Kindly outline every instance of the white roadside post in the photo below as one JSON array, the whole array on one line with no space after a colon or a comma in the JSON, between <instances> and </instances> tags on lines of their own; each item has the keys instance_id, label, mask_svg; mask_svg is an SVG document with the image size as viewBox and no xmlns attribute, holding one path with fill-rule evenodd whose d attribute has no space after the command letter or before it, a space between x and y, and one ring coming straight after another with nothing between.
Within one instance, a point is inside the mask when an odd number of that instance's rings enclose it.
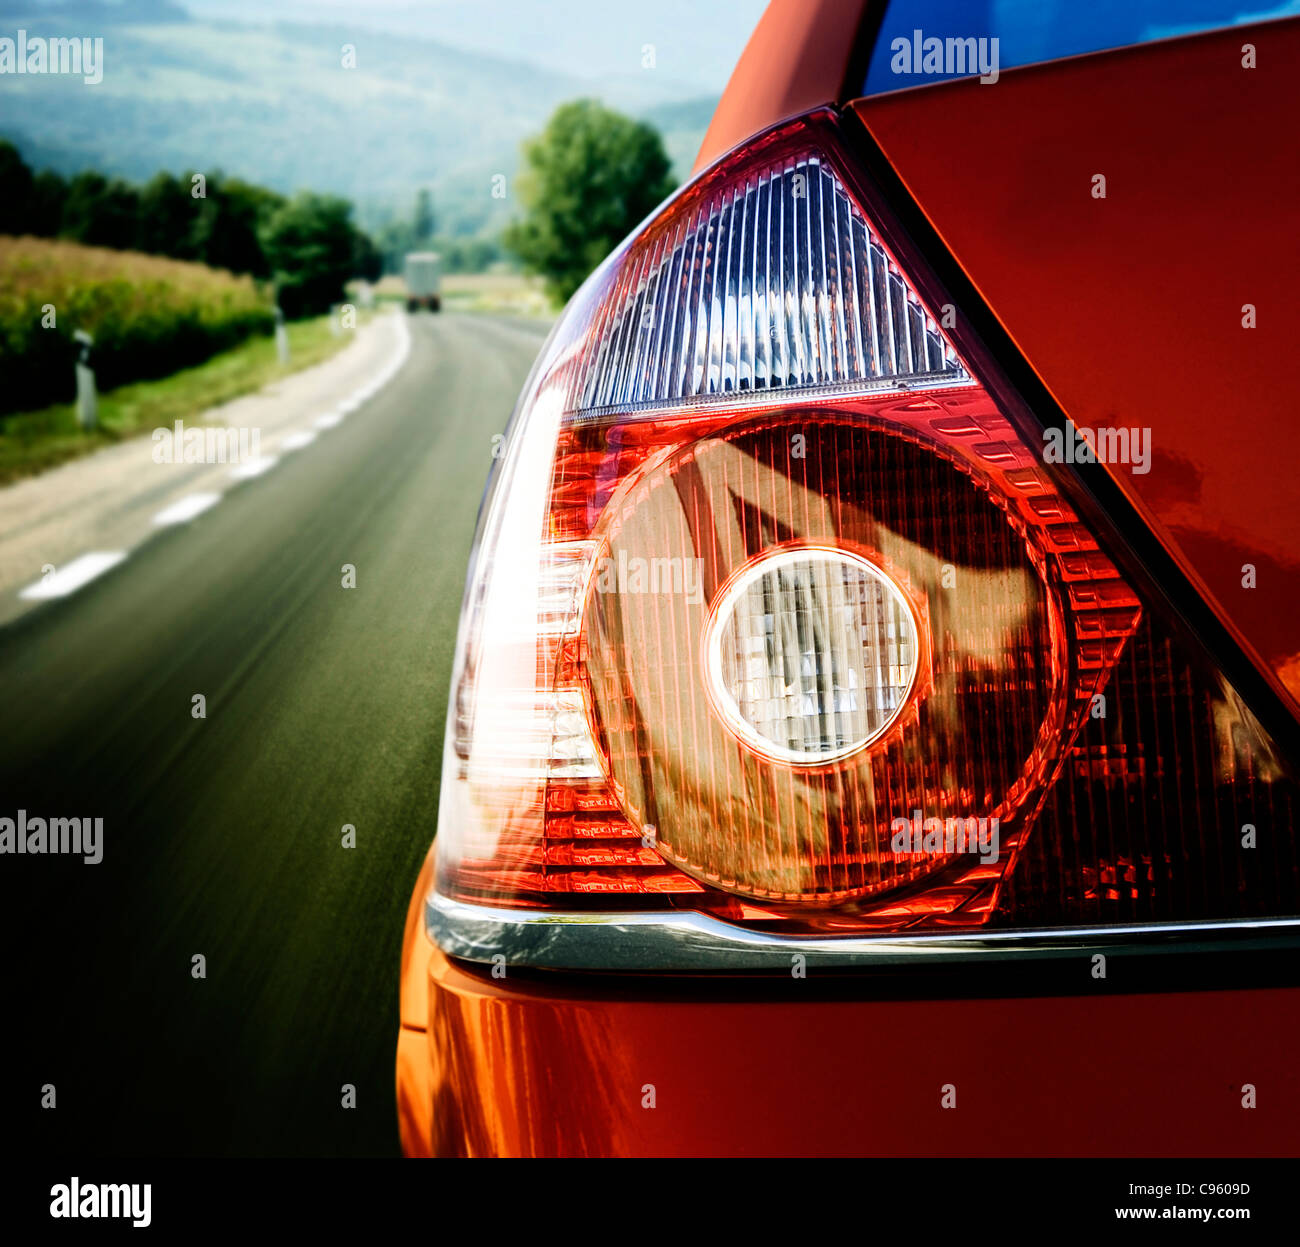
<instances>
[{"instance_id":1,"label":"white roadside post","mask_svg":"<svg viewBox=\"0 0 1300 1247\"><path fill-rule=\"evenodd\" d=\"M290 357L289 345L283 312L277 303L274 309L275 323L275 336L278 358L281 365L288 365Z\"/></svg>"},{"instance_id":2,"label":"white roadside post","mask_svg":"<svg viewBox=\"0 0 1300 1247\"><path fill-rule=\"evenodd\" d=\"M97 423L97 397L94 373L91 363L91 350L94 341L92 335L83 330L75 330L73 339L80 344L80 351L75 365L76 381L76 403L79 425L84 430L93 430Z\"/></svg>"}]
</instances>

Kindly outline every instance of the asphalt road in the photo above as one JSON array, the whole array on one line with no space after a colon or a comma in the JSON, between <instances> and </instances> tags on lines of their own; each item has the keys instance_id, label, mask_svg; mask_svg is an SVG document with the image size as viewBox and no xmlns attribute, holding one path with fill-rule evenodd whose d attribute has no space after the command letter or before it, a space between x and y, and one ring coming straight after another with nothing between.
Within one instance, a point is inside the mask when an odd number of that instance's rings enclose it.
<instances>
[{"instance_id":1,"label":"asphalt road","mask_svg":"<svg viewBox=\"0 0 1300 1247\"><path fill-rule=\"evenodd\" d=\"M158 535L115 570L68 599L48 603L0 631L0 816L102 816L105 860L97 866L55 857L0 857L0 963L4 966L0 1148L28 1153L392 1154L397 1151L393 1088L398 961L405 908L435 825L448 676L468 549L493 446L544 336L542 328L479 316L413 316L411 354L396 379L340 427L229 494L213 511ZM343 1084L356 1086L356 1109L341 1107ZM42 1085L55 1085L56 1108L41 1108ZM192 718L192 697L206 696L207 719ZM192 978L193 955L206 957L207 979ZM356 589L340 586L346 563L356 565ZM357 848L342 848L343 825L356 827Z\"/></svg>"}]
</instances>

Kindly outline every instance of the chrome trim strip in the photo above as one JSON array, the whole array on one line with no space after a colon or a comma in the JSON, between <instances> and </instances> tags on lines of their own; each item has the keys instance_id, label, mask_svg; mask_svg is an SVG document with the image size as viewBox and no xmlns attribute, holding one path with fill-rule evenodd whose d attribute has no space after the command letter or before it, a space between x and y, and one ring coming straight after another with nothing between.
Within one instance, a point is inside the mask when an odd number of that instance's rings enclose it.
<instances>
[{"instance_id":1,"label":"chrome trim strip","mask_svg":"<svg viewBox=\"0 0 1300 1247\"><path fill-rule=\"evenodd\" d=\"M1300 918L1285 919L988 932L817 938L777 936L736 926L702 914L679 911L631 913L511 910L455 902L434 891L426 898L426 930L430 939L450 956L483 964L503 956L506 965L581 971L691 972L788 971L794 955L802 955L809 967L873 969L1056 959L1104 954L1252 951L1300 948Z\"/></svg>"},{"instance_id":2,"label":"chrome trim strip","mask_svg":"<svg viewBox=\"0 0 1300 1247\"><path fill-rule=\"evenodd\" d=\"M652 420L669 411L689 410L703 414L741 409L759 411L798 404L828 403L855 398L891 396L903 398L917 392L974 389L977 383L969 375L938 372L885 377L873 380L822 383L729 393L709 393L673 399L567 410L563 417L565 423L579 426L603 421L615 416L625 422Z\"/></svg>"}]
</instances>

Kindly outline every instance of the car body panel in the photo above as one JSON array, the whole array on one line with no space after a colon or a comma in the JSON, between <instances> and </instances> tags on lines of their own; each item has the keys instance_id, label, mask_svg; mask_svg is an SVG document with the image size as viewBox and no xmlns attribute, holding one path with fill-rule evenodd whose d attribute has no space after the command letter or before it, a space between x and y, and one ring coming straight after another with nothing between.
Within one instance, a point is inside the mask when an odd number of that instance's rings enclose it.
<instances>
[{"instance_id":1,"label":"car body panel","mask_svg":"<svg viewBox=\"0 0 1300 1247\"><path fill-rule=\"evenodd\" d=\"M434 852L431 847L416 881L405 920L400 979L400 1021L402 1026L423 1029L427 1023L428 1006L427 997L427 956L430 946L425 938L425 901L434 881Z\"/></svg>"},{"instance_id":2,"label":"car body panel","mask_svg":"<svg viewBox=\"0 0 1300 1247\"><path fill-rule=\"evenodd\" d=\"M867 999L820 998L812 981L757 986L736 998L693 980L584 981L579 978L495 979L431 951L429 963L429 1133L407 1152L445 1156L860 1155L1265 1155L1294 1153L1300 1074L1294 1062L1293 1036L1300 1018L1300 992L1284 989L1124 995L1086 989L1077 995L959 999ZM1244 1085L1256 1087L1258 1108L1242 1108ZM942 1107L946 1087L954 1089L956 1110ZM1077 973L1087 983L1090 969L1082 958Z\"/></svg>"},{"instance_id":3,"label":"car body panel","mask_svg":"<svg viewBox=\"0 0 1300 1247\"><path fill-rule=\"evenodd\" d=\"M1111 475L1277 686L1300 692L1300 637L1291 605L1300 597L1300 511L1285 433L1295 418L1286 362L1295 351L1287 310L1300 277L1295 238L1300 166L1282 136L1298 111L1289 66L1300 63L1300 21L1288 19L1006 72L992 88L970 80L862 99L854 108L967 275L1076 427L1150 427L1152 451L1149 473L1112 467ZM1260 68L1242 69L1242 44L1255 43ZM1244 304L1255 305L1258 328L1242 328ZM1106 198L1091 194L1095 174L1106 176ZM1255 587L1242 586L1246 564L1256 567Z\"/></svg>"},{"instance_id":4,"label":"car body panel","mask_svg":"<svg viewBox=\"0 0 1300 1247\"><path fill-rule=\"evenodd\" d=\"M879 0L774 0L765 11L740 58L706 132L692 172L697 173L749 137L785 119L846 98L861 79L860 32L864 24L878 19Z\"/></svg>"}]
</instances>

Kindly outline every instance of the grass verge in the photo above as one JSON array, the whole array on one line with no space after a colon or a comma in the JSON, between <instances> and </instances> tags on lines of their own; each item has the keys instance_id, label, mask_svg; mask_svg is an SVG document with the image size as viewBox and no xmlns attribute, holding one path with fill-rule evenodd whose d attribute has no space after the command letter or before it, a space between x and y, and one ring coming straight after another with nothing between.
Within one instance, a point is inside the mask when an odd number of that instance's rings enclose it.
<instances>
[{"instance_id":1,"label":"grass verge","mask_svg":"<svg viewBox=\"0 0 1300 1247\"><path fill-rule=\"evenodd\" d=\"M487 272L471 274L444 274L441 281L442 304L446 309L464 312L522 317L543 322L554 320L559 310L547 296L540 278L512 272ZM399 276L390 275L383 278L374 288L375 297L381 302L406 303L406 285Z\"/></svg>"},{"instance_id":2,"label":"grass verge","mask_svg":"<svg viewBox=\"0 0 1300 1247\"><path fill-rule=\"evenodd\" d=\"M287 324L291 362L280 365L273 337L257 336L202 363L157 380L127 384L99 395L97 428L88 432L79 427L74 404L59 404L29 413L17 413L0 418L0 485L43 471L67 460L178 420L191 420L209 408L257 390L288 375L324 361L353 341L349 332L334 336L328 315Z\"/></svg>"}]
</instances>

